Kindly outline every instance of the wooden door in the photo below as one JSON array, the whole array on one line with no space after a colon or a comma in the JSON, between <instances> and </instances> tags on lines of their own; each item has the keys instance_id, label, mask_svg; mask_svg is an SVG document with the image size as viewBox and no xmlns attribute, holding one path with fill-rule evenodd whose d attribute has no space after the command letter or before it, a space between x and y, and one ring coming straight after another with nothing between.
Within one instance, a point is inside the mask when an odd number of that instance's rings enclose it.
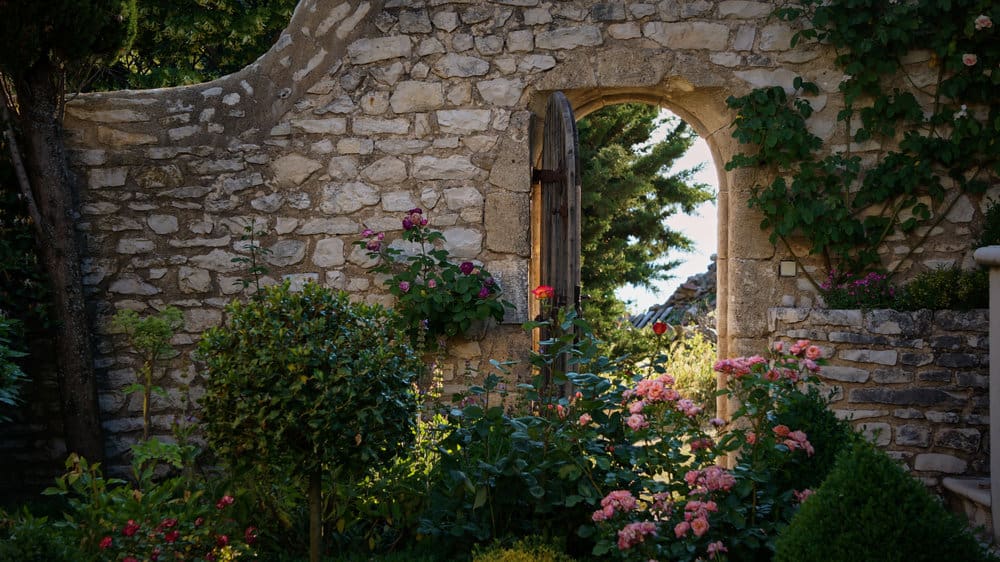
<instances>
[{"instance_id":1,"label":"wooden door","mask_svg":"<svg viewBox=\"0 0 1000 562\"><path fill-rule=\"evenodd\" d=\"M540 187L540 216L538 222L540 229L539 252L539 284L553 287L555 295L550 308L550 319L555 320L555 312L561 308L580 312L581 293L580 276L581 248L581 176L577 128L572 108L563 92L555 92L549 98L543 125L541 167L533 171L533 178ZM567 353L555 357L550 371L544 373L548 388L552 382L558 384L558 392L565 396L570 393L570 387L562 377L574 368ZM554 331L546 330L539 335L544 340L553 336Z\"/></svg>"}]
</instances>

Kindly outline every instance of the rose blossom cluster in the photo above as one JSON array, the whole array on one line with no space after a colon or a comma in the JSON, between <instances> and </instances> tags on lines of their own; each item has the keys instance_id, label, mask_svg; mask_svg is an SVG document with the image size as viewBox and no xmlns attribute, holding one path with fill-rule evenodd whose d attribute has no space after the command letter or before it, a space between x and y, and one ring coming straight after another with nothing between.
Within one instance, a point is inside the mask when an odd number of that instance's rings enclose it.
<instances>
[{"instance_id":1,"label":"rose blossom cluster","mask_svg":"<svg viewBox=\"0 0 1000 562\"><path fill-rule=\"evenodd\" d=\"M703 469L688 471L684 476L685 481L691 489L691 495L703 495L713 491L728 491L735 485L736 480L732 473L726 469L718 466L711 466Z\"/></svg>"},{"instance_id":2,"label":"rose blossom cluster","mask_svg":"<svg viewBox=\"0 0 1000 562\"><path fill-rule=\"evenodd\" d=\"M623 513L632 511L636 509L638 505L636 498L627 490L615 490L606 495L601 501L602 508L596 511L592 515L592 520L596 522L606 520L614 516L616 512Z\"/></svg>"},{"instance_id":3,"label":"rose blossom cluster","mask_svg":"<svg viewBox=\"0 0 1000 562\"><path fill-rule=\"evenodd\" d=\"M617 546L621 550L626 550L644 541L647 535L655 535L657 531L656 523L647 521L645 522L635 522L627 524L623 529L619 530Z\"/></svg>"},{"instance_id":4,"label":"rose blossom cluster","mask_svg":"<svg viewBox=\"0 0 1000 562\"><path fill-rule=\"evenodd\" d=\"M414 208L406 212L408 213L402 220L403 229L408 231L416 227L425 226L428 224L428 219L422 215L422 208Z\"/></svg>"},{"instance_id":5,"label":"rose blossom cluster","mask_svg":"<svg viewBox=\"0 0 1000 562\"><path fill-rule=\"evenodd\" d=\"M715 501L705 501L691 500L685 505L684 520L675 525L674 530L676 538L684 538L690 530L697 537L701 537L707 532L710 527L708 519L710 513L718 512L718 507Z\"/></svg>"},{"instance_id":6,"label":"rose blossom cluster","mask_svg":"<svg viewBox=\"0 0 1000 562\"><path fill-rule=\"evenodd\" d=\"M676 382L674 378L668 374L663 374L657 377L640 380L633 389L626 390L622 395L625 400L638 399L627 406L630 415L626 418L626 423L631 429L636 431L646 428L649 424L643 412L645 408L651 405L661 403L673 403L677 410L692 418L703 412L703 408L690 399L682 398L680 393L672 387Z\"/></svg>"},{"instance_id":7,"label":"rose blossom cluster","mask_svg":"<svg viewBox=\"0 0 1000 562\"><path fill-rule=\"evenodd\" d=\"M795 431L791 431L786 425L780 424L771 429L774 433L789 450L792 451L799 449L805 450L808 456L812 456L815 452L813 447L808 440L807 436L804 432L799 430Z\"/></svg>"}]
</instances>

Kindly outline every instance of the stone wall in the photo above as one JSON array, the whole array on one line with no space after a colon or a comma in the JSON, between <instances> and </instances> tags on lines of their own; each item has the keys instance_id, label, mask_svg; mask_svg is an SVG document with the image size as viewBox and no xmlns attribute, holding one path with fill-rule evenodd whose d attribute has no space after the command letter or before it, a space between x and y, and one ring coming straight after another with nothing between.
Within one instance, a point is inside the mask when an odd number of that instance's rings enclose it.
<instances>
[{"instance_id":1,"label":"stone wall","mask_svg":"<svg viewBox=\"0 0 1000 562\"><path fill-rule=\"evenodd\" d=\"M351 245L365 227L388 232L390 241L399 237L401 211L423 206L455 256L482 263L500 279L517 309L480 341L455 342L441 362L446 382L456 389L475 377L484 358L518 359L529 345L515 324L529 316L528 287L536 281L530 260L545 249L533 245L531 163L538 155L539 120L551 91L564 90L579 117L608 104L639 101L672 109L709 142L719 175L719 346L723 356L752 352L770 339L767 309L788 302L799 305L811 302L811 287L801 279L777 278L777 262L788 255L772 246L745 202L754 184L771 182L770 170L723 170L740 147L730 135L733 117L724 100L757 87L779 85L790 91L796 75L819 84L808 126L835 150L847 147L847 137L835 124L843 103L837 88L843 75L832 63L835 53L822 46L788 47L794 29L770 17L774 3L739 0L588 1L498 0L303 0L275 46L247 69L207 84L178 88L82 95L68 104L66 121L78 173L84 185L81 229L86 235L86 283L97 329L100 396L112 456L119 456L140 431L139 403L119 390L134 380L137 360L107 327L115 309L130 308L146 313L171 305L184 309L185 326L174 342L181 351L158 382L171 390L169 398L153 401L157 432L165 432L171 418L200 396L203 379L190 354L202 330L223 321L223 304L237 296L246 244L240 240L247 222L264 231L270 280L316 281L370 302L390 303L366 256ZM961 197L921 254L901 266L902 273L947 259L965 262L968 242L981 218L980 201ZM937 71L918 53L905 68L916 84ZM853 153L874 158L882 146L852 146Z\"/></svg>"},{"instance_id":2,"label":"stone wall","mask_svg":"<svg viewBox=\"0 0 1000 562\"><path fill-rule=\"evenodd\" d=\"M988 310L914 312L775 308L770 311L770 322L777 339L810 339L823 350L827 365L820 371L823 382L834 394L833 410L903 462L929 485L938 485L943 475L983 475L989 473Z\"/></svg>"}]
</instances>

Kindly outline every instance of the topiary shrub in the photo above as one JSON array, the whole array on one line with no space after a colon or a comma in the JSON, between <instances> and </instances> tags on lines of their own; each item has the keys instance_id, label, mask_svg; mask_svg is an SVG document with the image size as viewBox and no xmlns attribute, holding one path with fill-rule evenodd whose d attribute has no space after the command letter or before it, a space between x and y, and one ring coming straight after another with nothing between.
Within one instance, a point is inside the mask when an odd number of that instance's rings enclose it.
<instances>
[{"instance_id":1,"label":"topiary shrub","mask_svg":"<svg viewBox=\"0 0 1000 562\"><path fill-rule=\"evenodd\" d=\"M394 338L389 315L382 307L351 303L345 293L335 294L314 284L307 284L299 294L291 291L287 283L262 289L250 302L232 302L227 308L228 324L206 331L198 351L207 366L206 394L203 399L206 435L214 450L238 471L260 469L259 473L288 472L308 480L310 515L310 560L318 561L321 540L322 474L331 470L335 479L351 480L385 464L405 450L414 437L417 403L410 386L424 367L405 344Z\"/></svg>"},{"instance_id":2,"label":"topiary shrub","mask_svg":"<svg viewBox=\"0 0 1000 562\"><path fill-rule=\"evenodd\" d=\"M869 443L860 440L841 453L829 475L814 495L808 498L790 524L779 536L776 543L775 562L854 562L866 560L885 562L937 562L948 560L971 562L988 559L983 550L958 519L946 511L921 483L910 476L893 460Z\"/></svg>"},{"instance_id":3,"label":"topiary shrub","mask_svg":"<svg viewBox=\"0 0 1000 562\"><path fill-rule=\"evenodd\" d=\"M910 282L904 286L898 297L896 308L900 310L915 310L926 309L937 310L948 309L967 310L975 308L989 308L989 284L988 271L984 269L965 271L955 267L950 268L941 268L921 273Z\"/></svg>"},{"instance_id":4,"label":"topiary shrub","mask_svg":"<svg viewBox=\"0 0 1000 562\"><path fill-rule=\"evenodd\" d=\"M837 455L859 437L845 421L838 419L834 413L828 409L828 402L815 387L810 387L806 392L789 394L785 401L779 403L775 415L775 424L798 428L806 433L815 450L815 454L798 458L796 463L787 463L787 470L774 474L775 484L784 489L814 489L820 485L832 468ZM782 453L771 450L765 454L780 455Z\"/></svg>"}]
</instances>

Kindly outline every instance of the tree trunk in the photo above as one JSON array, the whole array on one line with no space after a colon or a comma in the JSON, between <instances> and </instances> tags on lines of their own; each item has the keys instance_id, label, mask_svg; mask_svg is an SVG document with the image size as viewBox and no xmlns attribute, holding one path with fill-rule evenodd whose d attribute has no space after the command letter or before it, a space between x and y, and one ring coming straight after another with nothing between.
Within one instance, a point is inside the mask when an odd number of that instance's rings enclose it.
<instances>
[{"instance_id":1,"label":"tree trunk","mask_svg":"<svg viewBox=\"0 0 1000 562\"><path fill-rule=\"evenodd\" d=\"M80 241L75 227L78 214L78 187L70 166L63 133L62 114L64 95L60 69L44 58L22 75L14 78L19 105L18 123L22 135L24 160L31 193L25 194L33 199L42 223L35 227L39 237L38 251L52 287L54 319L56 323L56 354L65 437L69 451L78 453L92 461L100 461L105 457L97 398L89 325L83 293Z\"/></svg>"},{"instance_id":2,"label":"tree trunk","mask_svg":"<svg viewBox=\"0 0 1000 562\"><path fill-rule=\"evenodd\" d=\"M322 473L318 468L309 475L309 482L308 499L310 514L310 562L320 562L320 558L322 545Z\"/></svg>"}]
</instances>

